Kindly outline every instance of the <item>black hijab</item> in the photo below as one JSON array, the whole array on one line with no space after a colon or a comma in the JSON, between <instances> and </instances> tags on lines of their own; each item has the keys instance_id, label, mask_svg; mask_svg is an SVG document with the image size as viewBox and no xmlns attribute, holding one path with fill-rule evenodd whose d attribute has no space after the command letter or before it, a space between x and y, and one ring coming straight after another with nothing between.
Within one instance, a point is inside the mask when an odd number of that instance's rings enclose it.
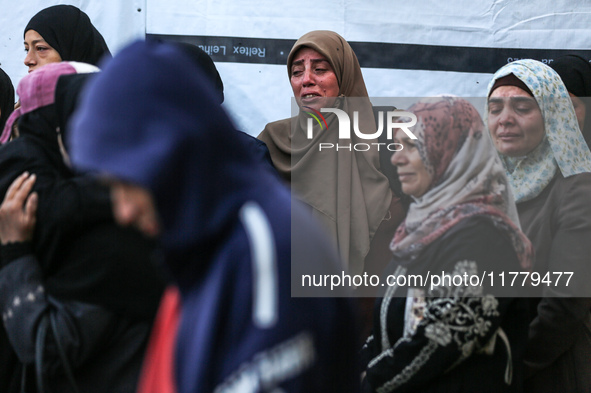
<instances>
[{"instance_id":1,"label":"black hijab","mask_svg":"<svg viewBox=\"0 0 591 393\"><path fill-rule=\"evenodd\" d=\"M220 97L219 102L220 106L224 100L224 88L222 80L216 67L212 59L207 53L197 46L189 43L179 42L174 42L173 44L179 47L185 54L189 55L194 62L205 74L210 81L214 84L215 90Z\"/></svg>"},{"instance_id":2,"label":"black hijab","mask_svg":"<svg viewBox=\"0 0 591 393\"><path fill-rule=\"evenodd\" d=\"M549 64L560 76L568 90L570 92L578 97L591 97L591 66L588 61L577 55L566 55L557 59L553 62Z\"/></svg>"},{"instance_id":3,"label":"black hijab","mask_svg":"<svg viewBox=\"0 0 591 393\"><path fill-rule=\"evenodd\" d=\"M59 53L63 61L73 61L84 62L96 65L103 56L108 55L110 58L110 52L103 37L92 24L88 15L76 7L71 5L56 5L45 9L36 14L29 22L24 31L24 35L29 30L34 30L40 34L47 43Z\"/></svg>"},{"instance_id":4,"label":"black hijab","mask_svg":"<svg viewBox=\"0 0 591 393\"><path fill-rule=\"evenodd\" d=\"M0 70L0 130L2 130L9 116L14 109L15 99L15 93L14 88L10 79L8 75L1 69Z\"/></svg>"},{"instance_id":5,"label":"black hijab","mask_svg":"<svg viewBox=\"0 0 591 393\"><path fill-rule=\"evenodd\" d=\"M586 118L582 132L587 145L591 146L591 65L588 61L577 55L565 55L555 60L550 65L559 75L569 92L581 99L585 105L586 109Z\"/></svg>"},{"instance_id":6,"label":"black hijab","mask_svg":"<svg viewBox=\"0 0 591 393\"><path fill-rule=\"evenodd\" d=\"M193 44L182 42L169 42L179 48L192 59L194 63L205 75L209 81L213 84L214 90L217 94L215 100L221 105L224 101L224 87L223 82L214 62L206 52L197 46ZM236 136L246 142L249 146L251 151L255 154L259 161L263 162L270 171L275 174L276 172L273 166L272 160L268 148L264 142L244 132L237 130Z\"/></svg>"}]
</instances>

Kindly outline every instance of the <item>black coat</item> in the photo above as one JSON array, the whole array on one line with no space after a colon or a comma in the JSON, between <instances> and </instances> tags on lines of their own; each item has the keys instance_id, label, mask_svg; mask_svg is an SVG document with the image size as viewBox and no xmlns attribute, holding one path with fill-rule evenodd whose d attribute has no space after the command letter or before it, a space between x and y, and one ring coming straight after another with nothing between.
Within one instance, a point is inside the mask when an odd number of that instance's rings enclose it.
<instances>
[{"instance_id":1,"label":"black coat","mask_svg":"<svg viewBox=\"0 0 591 393\"><path fill-rule=\"evenodd\" d=\"M395 292L388 291L387 296L377 301L374 316L374 330L361 352L367 373L364 383L364 391L429 392L520 392L522 388L522 372L521 361L526 343L528 320L526 299L499 296L487 282L480 288L444 285L431 289L430 285L397 288ZM443 271L449 274L468 272L481 276L483 272L519 271L519 262L509 239L489 221L483 218L469 218L460 223L425 248L412 263L393 260L389 274L426 277L427 273L441 275ZM512 370L512 377L507 373Z\"/></svg>"},{"instance_id":2,"label":"black coat","mask_svg":"<svg viewBox=\"0 0 591 393\"><path fill-rule=\"evenodd\" d=\"M37 178L34 189L39 195L37 221L32 246L3 247L0 274L0 305L10 345L22 363L29 366L28 377L34 373L35 345L39 343L40 326L47 325L43 365L47 391L66 391L68 383L57 344L62 345L79 389L86 392L133 392L145 345L162 290L162 280L151 260L152 244L135 230L118 227L113 220L108 189L88 177L75 174L65 165L59 150L55 130L57 116L52 105L22 116L19 125L21 136L0 149L0 195L4 195L11 182L24 171L36 174ZM18 388L21 367L18 363L5 366L13 370L13 379L5 378L0 387L2 391ZM12 356L4 341L1 350L7 356ZM51 330L51 321L57 329Z\"/></svg>"}]
</instances>

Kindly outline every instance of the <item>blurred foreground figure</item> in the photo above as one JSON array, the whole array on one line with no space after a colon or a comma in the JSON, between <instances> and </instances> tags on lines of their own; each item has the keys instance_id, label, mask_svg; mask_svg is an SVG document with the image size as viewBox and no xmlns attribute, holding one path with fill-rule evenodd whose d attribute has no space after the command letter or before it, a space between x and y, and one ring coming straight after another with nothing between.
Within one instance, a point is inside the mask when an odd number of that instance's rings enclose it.
<instances>
[{"instance_id":1,"label":"blurred foreground figure","mask_svg":"<svg viewBox=\"0 0 591 393\"><path fill-rule=\"evenodd\" d=\"M291 276L329 273L338 262L327 240L298 205L291 206L290 194L259 161L241 138L236 138L235 129L215 99L214 87L200 70L195 68L187 54L170 44L137 42L121 51L87 90L74 123L71 144L73 162L80 168L97 171L106 177L111 185L115 212L120 224L136 226L145 233L158 238L166 267L180 294L181 304L179 325L163 323L159 316L144 370L144 382L139 391L220 392L298 392L357 391L358 379L354 372L355 339L354 316L348 298L291 298ZM169 377L173 384L158 387L150 384L150 372ZM175 342L166 338L176 334ZM140 69L129 64L143 64Z\"/></svg>"}]
</instances>

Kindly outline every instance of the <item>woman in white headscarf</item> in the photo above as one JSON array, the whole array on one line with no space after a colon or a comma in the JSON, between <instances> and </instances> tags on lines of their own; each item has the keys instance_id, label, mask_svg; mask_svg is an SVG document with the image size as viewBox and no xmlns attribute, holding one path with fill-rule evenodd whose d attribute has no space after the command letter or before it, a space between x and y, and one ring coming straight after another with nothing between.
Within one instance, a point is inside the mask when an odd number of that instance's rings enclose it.
<instances>
[{"instance_id":1,"label":"woman in white headscarf","mask_svg":"<svg viewBox=\"0 0 591 393\"><path fill-rule=\"evenodd\" d=\"M489 132L504 165L515 196L522 228L532 242L536 255L533 270L546 279L544 284L537 287L534 295L544 297L532 302L532 318L529 329L528 347L525 358L526 370L526 392L591 392L591 295L588 284L591 280L589 258L591 251L591 206L589 200L591 186L591 154L580 131L575 113L567 90L557 73L548 66L533 60L521 60L508 64L497 71L489 85L486 113ZM560 280L560 272L573 272L567 285L568 273Z\"/></svg>"}]
</instances>

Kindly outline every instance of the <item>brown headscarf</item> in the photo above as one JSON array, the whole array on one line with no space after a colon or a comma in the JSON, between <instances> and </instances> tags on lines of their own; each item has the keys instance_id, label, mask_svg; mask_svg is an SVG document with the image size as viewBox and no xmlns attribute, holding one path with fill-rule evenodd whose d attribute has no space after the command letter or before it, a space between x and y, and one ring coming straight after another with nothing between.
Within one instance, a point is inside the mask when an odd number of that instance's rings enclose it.
<instances>
[{"instance_id":1,"label":"brown headscarf","mask_svg":"<svg viewBox=\"0 0 591 393\"><path fill-rule=\"evenodd\" d=\"M382 220L388 211L392 198L387 179L379 170L379 153L375 147L368 151L358 151L341 148L319 150L319 143L330 143L341 146L359 143L376 144L377 140L360 139L351 131L351 140L338 140L338 121L335 114L323 113L328 125L328 130L322 130L318 124L314 124L314 137L308 140L306 135L308 114L301 110L297 116L268 124L258 137L268 145L273 162L282 177L291 183L293 194L312 207L313 213L324 225L335 240L342 259L352 275L363 273L365 255L369 252L371 240ZM335 72L339 85L339 97L347 97L336 101L336 106L347 113L353 125L355 111L359 114L359 129L367 135L376 131L374 116L357 57L345 39L336 33L329 31L313 31L302 36L295 44L288 57L287 70L290 78L293 58L300 48L309 47L326 57Z\"/></svg>"}]
</instances>

